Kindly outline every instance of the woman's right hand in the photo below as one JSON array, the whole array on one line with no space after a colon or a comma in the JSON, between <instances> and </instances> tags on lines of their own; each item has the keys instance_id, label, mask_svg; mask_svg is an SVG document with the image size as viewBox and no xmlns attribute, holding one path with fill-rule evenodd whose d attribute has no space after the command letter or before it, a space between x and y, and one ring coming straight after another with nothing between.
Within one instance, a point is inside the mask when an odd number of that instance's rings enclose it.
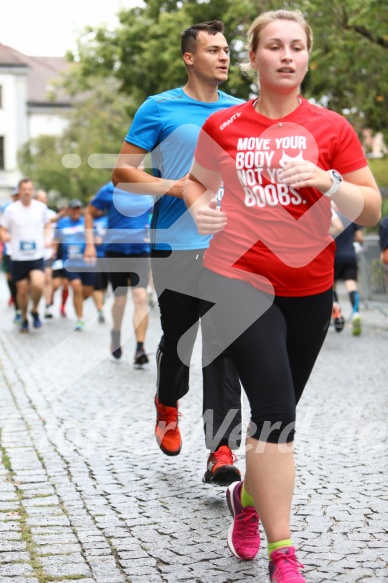
<instances>
[{"instance_id":1,"label":"woman's right hand","mask_svg":"<svg viewBox=\"0 0 388 583\"><path fill-rule=\"evenodd\" d=\"M199 234L206 235L211 235L219 232L223 230L227 223L226 214L218 207L216 199L213 199L207 204L199 208L195 216L195 220Z\"/></svg>"}]
</instances>

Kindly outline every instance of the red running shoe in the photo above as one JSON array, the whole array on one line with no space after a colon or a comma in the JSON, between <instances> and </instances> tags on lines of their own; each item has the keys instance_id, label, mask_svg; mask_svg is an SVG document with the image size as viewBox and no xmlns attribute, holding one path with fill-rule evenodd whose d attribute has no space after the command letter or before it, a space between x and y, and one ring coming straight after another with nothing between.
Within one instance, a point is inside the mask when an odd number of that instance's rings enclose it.
<instances>
[{"instance_id":1,"label":"red running shoe","mask_svg":"<svg viewBox=\"0 0 388 583\"><path fill-rule=\"evenodd\" d=\"M202 482L223 486L228 486L234 482L241 480L241 472L232 464L237 460L237 456L233 454L229 447L225 445L218 448L215 452L211 453L208 459L207 469L203 477Z\"/></svg>"},{"instance_id":2,"label":"red running shoe","mask_svg":"<svg viewBox=\"0 0 388 583\"><path fill-rule=\"evenodd\" d=\"M157 395L155 397L155 403L157 414L155 430L155 437L160 448L167 456L174 456L179 454L182 446L182 442L179 428L178 427L178 418L180 415L178 412L178 407L165 406L159 403Z\"/></svg>"},{"instance_id":3,"label":"red running shoe","mask_svg":"<svg viewBox=\"0 0 388 583\"><path fill-rule=\"evenodd\" d=\"M271 583L306 583L306 581L298 569L305 567L297 560L294 547L283 547L272 552L270 556L269 567L269 575Z\"/></svg>"}]
</instances>

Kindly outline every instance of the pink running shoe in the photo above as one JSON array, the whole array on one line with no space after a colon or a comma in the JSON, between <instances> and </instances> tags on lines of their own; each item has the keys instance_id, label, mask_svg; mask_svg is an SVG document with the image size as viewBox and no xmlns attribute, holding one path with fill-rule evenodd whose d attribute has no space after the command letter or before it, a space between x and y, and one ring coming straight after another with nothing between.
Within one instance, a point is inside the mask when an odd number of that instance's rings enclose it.
<instances>
[{"instance_id":1,"label":"pink running shoe","mask_svg":"<svg viewBox=\"0 0 388 583\"><path fill-rule=\"evenodd\" d=\"M253 560L259 551L260 545L260 536L258 528L259 518L255 508L250 506L244 508L241 503L241 494L243 481L235 482L228 487L226 491L226 497L228 506L234 520L229 529L227 540L229 548L236 557L243 560Z\"/></svg>"},{"instance_id":2,"label":"pink running shoe","mask_svg":"<svg viewBox=\"0 0 388 583\"><path fill-rule=\"evenodd\" d=\"M305 567L297 560L294 547L283 547L272 552L270 556L269 567L269 575L271 583L306 583L306 581L298 569Z\"/></svg>"}]
</instances>

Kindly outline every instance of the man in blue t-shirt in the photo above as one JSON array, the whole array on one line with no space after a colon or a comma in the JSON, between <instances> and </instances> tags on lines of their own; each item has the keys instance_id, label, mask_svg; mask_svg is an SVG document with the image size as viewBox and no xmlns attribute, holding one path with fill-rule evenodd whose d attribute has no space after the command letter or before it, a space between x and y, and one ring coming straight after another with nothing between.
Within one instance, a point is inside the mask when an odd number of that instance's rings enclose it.
<instances>
[{"instance_id":1,"label":"man in blue t-shirt","mask_svg":"<svg viewBox=\"0 0 388 583\"><path fill-rule=\"evenodd\" d=\"M379 225L379 242L381 254L381 260L384 264L388 264L388 216L385 216L381 221Z\"/></svg>"},{"instance_id":2,"label":"man in blue t-shirt","mask_svg":"<svg viewBox=\"0 0 388 583\"><path fill-rule=\"evenodd\" d=\"M334 285L333 318L336 331L340 332L343 328L345 323L335 286L336 282L343 281L352 307L352 332L354 336L360 335L362 331L361 318L359 312L360 298L357 281L358 275L358 261L355 247L355 243L359 245L363 243L363 232L362 227L353 222L351 222L335 208L336 214L342 225L342 230L335 237L336 248L334 266Z\"/></svg>"},{"instance_id":3,"label":"man in blue t-shirt","mask_svg":"<svg viewBox=\"0 0 388 583\"><path fill-rule=\"evenodd\" d=\"M90 202L85 213L85 223L87 231L87 245L85 249L85 259L92 260L96 257L96 249L94 244L92 231L95 220L102 212L106 213L107 225L104 241L106 264L114 294L114 302L112 308L113 328L111 332L111 343L110 348L112 356L116 359L120 359L122 354L121 341L121 329L127 298L128 287L132 287L132 294L134 305L133 319L136 339L136 347L134 359L134 365L141 366L148 362L148 358L144 348L144 343L148 324L147 287L150 277L150 259L149 226L150 217L154 200L152 196L140 196L115 188L111 181L102 187Z\"/></svg>"},{"instance_id":4,"label":"man in blue t-shirt","mask_svg":"<svg viewBox=\"0 0 388 583\"><path fill-rule=\"evenodd\" d=\"M69 282L73 292L73 303L77 319L75 329L77 331L81 331L85 324L83 317L83 301L93 294L95 274L93 266L85 262L83 258L85 247L85 230L84 217L82 214L82 202L78 200L74 199L69 202L68 209L68 215L59 219L56 227L54 245L56 252L60 243L64 268L64 276Z\"/></svg>"},{"instance_id":5,"label":"man in blue t-shirt","mask_svg":"<svg viewBox=\"0 0 388 583\"><path fill-rule=\"evenodd\" d=\"M108 226L106 214L102 214L94 219L96 259L97 266L95 273L95 277L93 294L93 298L98 314L98 319L99 323L104 324L105 322L105 316L103 311L104 299L106 291L108 287L109 280L105 260L105 247L104 240Z\"/></svg>"},{"instance_id":6,"label":"man in blue t-shirt","mask_svg":"<svg viewBox=\"0 0 388 583\"><path fill-rule=\"evenodd\" d=\"M195 224L183 201L183 189L187 173L190 169L197 140L202 125L212 113L243 102L218 90L218 86L228 78L229 50L221 21L212 21L191 26L181 34L181 50L188 77L185 85L148 98L137 111L124 142L112 176L113 182L121 188L140 194L152 194L157 197L151 224L151 256L153 279L159 303L163 334L157 352L157 393L155 399L157 415L155 433L158 446L166 455L175 456L181 451L181 437L178 425L178 401L189 391L189 365L200 317L206 310L198 285L202 268L202 259L209 242L209 237L199 235ZM241 390L238 376L225 352L203 369L203 408L206 444L210 452L204 482L226 485L240 479L240 471L233 465L236 458L230 449L238 448L241 417ZM138 168L148 152L151 153L153 176ZM211 338L209 331L202 326L204 352ZM178 342L190 328L190 335L185 336L184 342Z\"/></svg>"}]
</instances>

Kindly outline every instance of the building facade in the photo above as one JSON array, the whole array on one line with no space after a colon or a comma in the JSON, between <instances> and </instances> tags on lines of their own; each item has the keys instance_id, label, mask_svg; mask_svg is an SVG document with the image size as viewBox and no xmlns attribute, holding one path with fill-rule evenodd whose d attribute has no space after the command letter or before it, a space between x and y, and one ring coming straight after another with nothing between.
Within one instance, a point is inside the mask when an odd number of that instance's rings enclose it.
<instances>
[{"instance_id":1,"label":"building facade","mask_svg":"<svg viewBox=\"0 0 388 583\"><path fill-rule=\"evenodd\" d=\"M57 57L29 57L8 46L0 44L0 201L7 199L10 192L17 184L21 177L17 162L17 154L20 148L31 139L43 135L61 135L67 125L71 107L70 98L60 91L56 90L55 83L67 66L65 59Z\"/></svg>"}]
</instances>

